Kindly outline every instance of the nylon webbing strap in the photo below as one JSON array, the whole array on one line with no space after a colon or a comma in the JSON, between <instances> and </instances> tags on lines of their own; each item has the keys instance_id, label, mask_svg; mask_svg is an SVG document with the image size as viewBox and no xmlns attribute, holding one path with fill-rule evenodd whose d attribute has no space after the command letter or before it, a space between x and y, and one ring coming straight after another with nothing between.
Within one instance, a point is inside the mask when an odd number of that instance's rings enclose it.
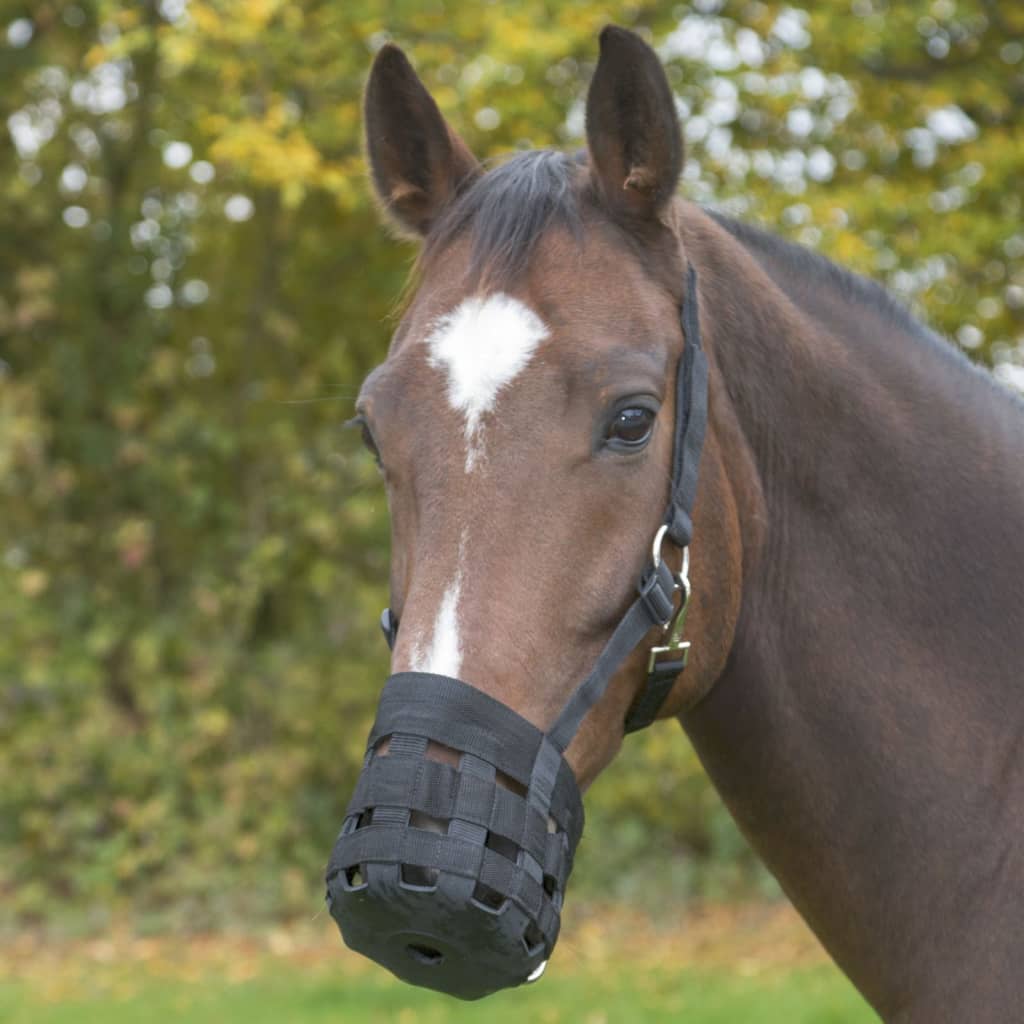
<instances>
[{"instance_id":1,"label":"nylon webbing strap","mask_svg":"<svg viewBox=\"0 0 1024 1024\"><path fill-rule=\"evenodd\" d=\"M687 293L682 312L682 327L686 342L676 387L676 431L672 470L672 488L670 501L665 520L671 541L680 548L687 546L692 538L692 511L696 495L699 465L707 419L707 360L701 344L696 270L691 263L688 272Z\"/></svg>"},{"instance_id":2,"label":"nylon webbing strap","mask_svg":"<svg viewBox=\"0 0 1024 1024\"><path fill-rule=\"evenodd\" d=\"M553 744L560 750L564 750L576 733L584 717L603 695L610 680L623 662L654 626L667 624L673 609L672 597L674 581L671 571L663 560L657 569L652 569L641 585L641 594L630 607L610 638L589 675L573 694L548 734ZM667 607L667 614L657 616L656 611ZM657 597L653 602L648 596L656 590Z\"/></svg>"},{"instance_id":3,"label":"nylon webbing strap","mask_svg":"<svg viewBox=\"0 0 1024 1024\"><path fill-rule=\"evenodd\" d=\"M645 684L628 711L624 725L624 730L627 734L646 727L652 723L679 676L686 666L686 658L681 658L655 664L648 673Z\"/></svg>"},{"instance_id":4,"label":"nylon webbing strap","mask_svg":"<svg viewBox=\"0 0 1024 1024\"><path fill-rule=\"evenodd\" d=\"M545 830L548 815L568 834L574 849L583 831L583 811L572 771L564 760L544 748L555 745L550 738L508 706L458 679L429 673L405 672L392 675L385 685L368 741L370 753L384 737L415 736L481 759L503 773L527 793L527 804L542 813ZM407 776L394 778L389 746L389 757L371 758L364 775L375 765L382 774L372 782L374 793L361 792L362 776L346 813L357 814L360 803L369 808L399 796L404 804L421 784L429 787L420 798L430 801L455 799L442 790L459 776L465 786L466 770L421 759L417 761L425 775L423 782L416 780L411 786ZM510 811L511 804L524 799L510 790L498 786L501 797L495 808L473 805L467 808L467 815L448 813L454 804L444 803L445 812L432 815L441 818L460 817L483 825L486 814L515 814L516 824L533 820L525 808ZM513 840L519 836L499 830ZM488 784L486 792L495 792L495 787Z\"/></svg>"}]
</instances>

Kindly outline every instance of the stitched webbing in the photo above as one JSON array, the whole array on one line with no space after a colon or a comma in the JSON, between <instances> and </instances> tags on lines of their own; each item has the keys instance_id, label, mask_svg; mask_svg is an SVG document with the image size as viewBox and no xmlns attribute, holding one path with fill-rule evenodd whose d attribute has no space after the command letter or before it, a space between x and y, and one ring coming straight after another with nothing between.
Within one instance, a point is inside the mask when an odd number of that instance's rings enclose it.
<instances>
[{"instance_id":1,"label":"stitched webbing","mask_svg":"<svg viewBox=\"0 0 1024 1024\"><path fill-rule=\"evenodd\" d=\"M548 831L548 814L512 791L476 780L456 767L427 760L397 757L390 753L383 757L376 757L361 775L346 813L349 818L358 818L363 812L382 807L399 806L425 815L442 823L458 820L479 826L518 845L542 863L551 856L550 848L560 846L560 835ZM556 822L567 818L567 793L556 793L548 813ZM569 832L574 847L578 837Z\"/></svg>"},{"instance_id":2,"label":"stitched webbing","mask_svg":"<svg viewBox=\"0 0 1024 1024\"><path fill-rule=\"evenodd\" d=\"M529 784L533 766L543 733L506 705L455 678L420 672L404 672L391 675L382 692L376 718L368 741L371 748L385 736L395 733L409 733L422 736L459 751L473 754L494 765L525 787ZM447 715L438 714L439 708L445 708Z\"/></svg>"}]
</instances>

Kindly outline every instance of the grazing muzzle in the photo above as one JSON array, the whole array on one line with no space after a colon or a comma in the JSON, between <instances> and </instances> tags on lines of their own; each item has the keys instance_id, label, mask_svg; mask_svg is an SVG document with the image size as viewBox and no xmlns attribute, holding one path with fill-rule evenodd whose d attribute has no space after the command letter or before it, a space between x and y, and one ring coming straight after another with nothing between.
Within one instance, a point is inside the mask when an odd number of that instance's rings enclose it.
<instances>
[{"instance_id":1,"label":"grazing muzzle","mask_svg":"<svg viewBox=\"0 0 1024 1024\"><path fill-rule=\"evenodd\" d=\"M675 440L669 508L653 544L652 563L640 577L637 598L623 616L586 679L577 687L553 725L544 733L507 706L456 678L408 671L391 676L384 687L361 773L327 869L327 902L346 943L407 981L471 1000L539 977L557 939L565 889L585 821L579 787L563 753L623 662L657 625L668 634L649 654L646 683L625 718L627 733L651 723L684 667L689 644L681 639L689 593L687 548L692 531L691 515L707 413L707 366L700 344L695 271L690 267L683 310L684 351L677 374ZM676 575L660 556L665 537L684 550L683 569ZM391 647L399 625L387 610L381 622Z\"/></svg>"},{"instance_id":2,"label":"grazing muzzle","mask_svg":"<svg viewBox=\"0 0 1024 1024\"><path fill-rule=\"evenodd\" d=\"M564 891L585 818L577 782L562 754L542 732L508 707L454 678L421 673L393 675L385 685L364 766L328 867L328 904L346 943L407 981L471 1000L525 981L544 964L557 939ZM458 753L458 765L443 764L427 756L431 741ZM388 740L385 755L378 750Z\"/></svg>"}]
</instances>

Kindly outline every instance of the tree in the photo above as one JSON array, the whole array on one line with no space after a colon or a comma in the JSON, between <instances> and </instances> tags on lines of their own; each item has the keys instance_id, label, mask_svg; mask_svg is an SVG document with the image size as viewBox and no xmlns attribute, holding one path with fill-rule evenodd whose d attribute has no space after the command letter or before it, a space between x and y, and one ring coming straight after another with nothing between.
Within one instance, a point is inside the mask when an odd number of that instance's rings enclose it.
<instances>
[{"instance_id":1,"label":"tree","mask_svg":"<svg viewBox=\"0 0 1024 1024\"><path fill-rule=\"evenodd\" d=\"M483 158L524 146L581 144L583 92L596 56L596 33L609 14L648 33L666 58L688 135L687 195L769 224L887 282L1009 381L1020 381L1024 289L1020 129L1024 87L1024 13L996 3L823 1L810 13L778 3L701 1L690 9L643 2L613 9L586 2L489 5L193 0L0 3L0 103L11 144L0 148L0 810L0 892L20 914L44 914L63 902L97 906L125 898L190 914L222 905L272 911L308 909L357 767L386 660L373 623L385 600L387 511L371 465L342 429L361 377L381 357L412 252L380 231L361 160L359 92L372 52L393 34L410 52L446 113ZM741 858L686 747L657 735L631 742L625 769L597 785L593 815L632 820L644 841L622 847L630 858L654 833L662 844ZM652 796L653 778L686 779L685 809Z\"/></svg>"}]
</instances>

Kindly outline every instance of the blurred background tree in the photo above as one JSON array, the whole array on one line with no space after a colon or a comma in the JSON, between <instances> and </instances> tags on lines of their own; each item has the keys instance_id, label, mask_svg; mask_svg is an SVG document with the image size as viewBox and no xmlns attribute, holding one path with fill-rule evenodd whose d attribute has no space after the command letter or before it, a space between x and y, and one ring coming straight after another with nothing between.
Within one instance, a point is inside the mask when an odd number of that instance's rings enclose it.
<instances>
[{"instance_id":1,"label":"blurred background tree","mask_svg":"<svg viewBox=\"0 0 1024 1024\"><path fill-rule=\"evenodd\" d=\"M665 57L689 143L684 191L690 198L765 224L880 280L1010 385L1024 388L1024 228L1021 223L1024 7L987 0L826 0L804 7L753 0L700 0L692 4L555 2L456 4L442 0L79 0L0 3L0 510L0 899L19 919L76 918L93 927L126 908L201 925L227 916L309 913L319 904L322 868L343 812L387 663L375 622L386 597L386 501L369 460L341 430L362 376L382 357L412 252L379 229L361 156L360 92L372 53L391 38L405 45L445 112L483 158L521 147L581 145L583 99L601 25L610 19L642 31ZM735 893L763 880L676 728L667 724L633 739L587 800L600 857L583 850L576 887L605 895Z\"/></svg>"}]
</instances>

